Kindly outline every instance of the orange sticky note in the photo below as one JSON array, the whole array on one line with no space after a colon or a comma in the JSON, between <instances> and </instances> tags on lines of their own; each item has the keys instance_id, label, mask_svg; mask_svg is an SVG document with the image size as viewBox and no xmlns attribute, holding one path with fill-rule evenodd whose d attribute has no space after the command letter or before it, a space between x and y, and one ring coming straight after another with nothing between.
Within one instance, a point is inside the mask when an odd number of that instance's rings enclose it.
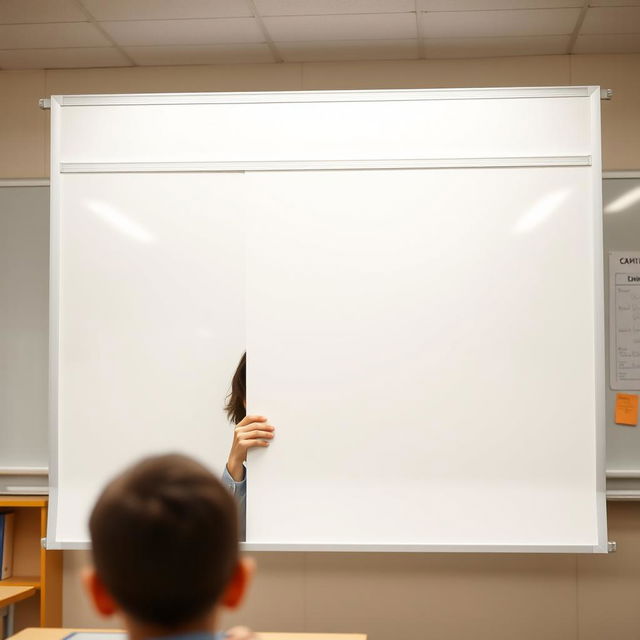
<instances>
[{"instance_id":1,"label":"orange sticky note","mask_svg":"<svg viewBox=\"0 0 640 640\"><path fill-rule=\"evenodd\" d=\"M618 393L616 396L615 419L615 424L636 426L638 422L638 395Z\"/></svg>"}]
</instances>

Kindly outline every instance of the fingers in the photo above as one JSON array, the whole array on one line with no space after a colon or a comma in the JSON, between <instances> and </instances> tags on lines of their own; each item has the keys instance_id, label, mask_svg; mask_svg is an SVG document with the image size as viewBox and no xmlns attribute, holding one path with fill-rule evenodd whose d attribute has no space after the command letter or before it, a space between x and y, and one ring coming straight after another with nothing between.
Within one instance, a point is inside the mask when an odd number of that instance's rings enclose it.
<instances>
[{"instance_id":1,"label":"fingers","mask_svg":"<svg viewBox=\"0 0 640 640\"><path fill-rule=\"evenodd\" d=\"M252 432L252 435L246 434L241 434L237 439L238 446L245 449L253 447L265 447L269 446L270 442L267 438L273 438L272 434L259 435L261 432Z\"/></svg>"},{"instance_id":2,"label":"fingers","mask_svg":"<svg viewBox=\"0 0 640 640\"><path fill-rule=\"evenodd\" d=\"M235 428L235 432L238 436L252 433L255 431L259 431L263 433L272 435L276 429L271 425L260 423L253 422L242 426L240 424Z\"/></svg>"},{"instance_id":3,"label":"fingers","mask_svg":"<svg viewBox=\"0 0 640 640\"><path fill-rule=\"evenodd\" d=\"M253 440L256 438L262 438L270 441L273 437L273 433L270 431L260 431L256 429L255 431L249 431L245 433L240 434L240 437L244 440Z\"/></svg>"},{"instance_id":4,"label":"fingers","mask_svg":"<svg viewBox=\"0 0 640 640\"><path fill-rule=\"evenodd\" d=\"M267 439L273 439L274 435L273 431L256 430L244 431L238 432L238 439L254 439L258 438Z\"/></svg>"},{"instance_id":5,"label":"fingers","mask_svg":"<svg viewBox=\"0 0 640 640\"><path fill-rule=\"evenodd\" d=\"M269 447L270 443L264 440L255 439L253 440L246 440L241 442L240 445L246 449L257 447Z\"/></svg>"},{"instance_id":6,"label":"fingers","mask_svg":"<svg viewBox=\"0 0 640 640\"><path fill-rule=\"evenodd\" d=\"M245 433L250 432L254 430L260 430L271 433L275 431L275 427L271 425L262 423L250 423L242 427L236 429L240 432Z\"/></svg>"},{"instance_id":7,"label":"fingers","mask_svg":"<svg viewBox=\"0 0 640 640\"><path fill-rule=\"evenodd\" d=\"M255 447L268 447L275 434L275 427L266 423L267 417L254 415L248 416L244 419L235 427L234 440L234 446L239 448L239 450L245 450Z\"/></svg>"},{"instance_id":8,"label":"fingers","mask_svg":"<svg viewBox=\"0 0 640 640\"><path fill-rule=\"evenodd\" d=\"M263 416L255 415L248 415L236 426L245 426L254 422L266 422L267 418Z\"/></svg>"}]
</instances>

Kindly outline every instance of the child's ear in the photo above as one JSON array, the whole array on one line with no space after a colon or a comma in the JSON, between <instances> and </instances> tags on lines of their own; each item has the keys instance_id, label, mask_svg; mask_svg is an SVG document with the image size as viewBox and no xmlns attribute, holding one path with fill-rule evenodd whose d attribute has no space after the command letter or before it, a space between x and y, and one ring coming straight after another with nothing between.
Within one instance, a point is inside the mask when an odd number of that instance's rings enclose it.
<instances>
[{"instance_id":1,"label":"child's ear","mask_svg":"<svg viewBox=\"0 0 640 640\"><path fill-rule=\"evenodd\" d=\"M97 574L93 568L85 568L82 573L82 580L86 590L93 605L98 612L104 616L110 616L118 611L118 606L107 590Z\"/></svg>"},{"instance_id":2,"label":"child's ear","mask_svg":"<svg viewBox=\"0 0 640 640\"><path fill-rule=\"evenodd\" d=\"M224 606L231 609L237 608L242 602L255 571L255 561L251 558L241 557L227 586L223 594L221 601Z\"/></svg>"}]
</instances>

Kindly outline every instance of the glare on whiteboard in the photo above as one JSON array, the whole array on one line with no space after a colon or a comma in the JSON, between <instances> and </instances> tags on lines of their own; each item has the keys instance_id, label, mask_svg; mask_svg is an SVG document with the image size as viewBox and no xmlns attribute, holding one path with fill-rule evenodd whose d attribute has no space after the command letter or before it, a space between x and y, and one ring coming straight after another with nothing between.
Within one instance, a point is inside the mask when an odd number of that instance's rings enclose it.
<instances>
[{"instance_id":1,"label":"glare on whiteboard","mask_svg":"<svg viewBox=\"0 0 640 640\"><path fill-rule=\"evenodd\" d=\"M115 230L141 243L148 244L156 242L155 236L148 231L145 227L132 219L112 205L104 202L90 200L85 202L88 209Z\"/></svg>"},{"instance_id":2,"label":"glare on whiteboard","mask_svg":"<svg viewBox=\"0 0 640 640\"><path fill-rule=\"evenodd\" d=\"M525 212L516 223L513 229L514 233L526 233L531 231L542 224L547 219L566 201L571 191L569 188L563 188L552 192L535 201Z\"/></svg>"}]
</instances>

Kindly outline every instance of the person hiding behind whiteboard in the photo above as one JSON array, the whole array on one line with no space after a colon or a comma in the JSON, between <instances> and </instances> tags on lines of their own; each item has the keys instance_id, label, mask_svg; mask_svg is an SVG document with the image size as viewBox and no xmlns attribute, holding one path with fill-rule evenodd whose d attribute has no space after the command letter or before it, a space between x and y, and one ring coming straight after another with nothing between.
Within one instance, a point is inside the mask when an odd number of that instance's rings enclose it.
<instances>
[{"instance_id":1,"label":"person hiding behind whiteboard","mask_svg":"<svg viewBox=\"0 0 640 640\"><path fill-rule=\"evenodd\" d=\"M248 449L255 447L268 447L275 434L274 426L268 424L266 417L256 415L246 416L246 351L242 356L232 379L231 389L225 409L229 420L235 424L234 435L227 463L222 478L223 482L235 497L238 504L240 541L244 541L246 537L246 472L245 465Z\"/></svg>"},{"instance_id":2,"label":"person hiding behind whiteboard","mask_svg":"<svg viewBox=\"0 0 640 640\"><path fill-rule=\"evenodd\" d=\"M103 615L121 614L127 633L127 640L147 640L161 637L165 640L249 640L257 637L245 627L236 627L223 634L215 634L221 609L239 607L253 571L253 562L239 556L236 505L226 489L212 473L193 459L180 455L165 455L147 458L129 468L109 482L94 506L89 520L94 568L85 572L84 581L94 606Z\"/></svg>"}]
</instances>

